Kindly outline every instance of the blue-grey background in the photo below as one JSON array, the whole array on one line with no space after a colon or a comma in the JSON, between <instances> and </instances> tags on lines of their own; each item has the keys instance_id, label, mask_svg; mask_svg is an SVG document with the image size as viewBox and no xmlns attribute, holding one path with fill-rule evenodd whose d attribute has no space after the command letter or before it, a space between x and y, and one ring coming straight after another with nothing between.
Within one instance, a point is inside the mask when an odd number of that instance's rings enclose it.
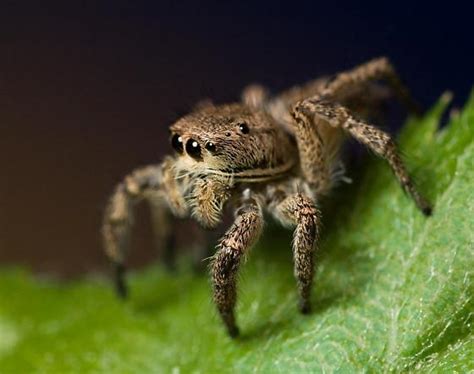
<instances>
[{"instance_id":1,"label":"blue-grey background","mask_svg":"<svg viewBox=\"0 0 474 374\"><path fill-rule=\"evenodd\" d=\"M469 93L473 82L474 51L472 37L472 11L466 2L376 2L372 4L356 2L276 2L178 1L174 2L114 1L15 2L5 1L0 4L0 207L0 262L26 264L40 270L68 274L93 269L104 265L98 232L105 199L115 183L133 167L158 161L167 150L167 126L204 95L222 101L237 99L241 88L249 82L260 81L275 91L323 74L330 74L381 55L389 56L419 101L428 108L446 88L455 92L455 105L462 105ZM138 230L133 263L143 263L152 258L145 219L145 227Z\"/></svg>"}]
</instances>

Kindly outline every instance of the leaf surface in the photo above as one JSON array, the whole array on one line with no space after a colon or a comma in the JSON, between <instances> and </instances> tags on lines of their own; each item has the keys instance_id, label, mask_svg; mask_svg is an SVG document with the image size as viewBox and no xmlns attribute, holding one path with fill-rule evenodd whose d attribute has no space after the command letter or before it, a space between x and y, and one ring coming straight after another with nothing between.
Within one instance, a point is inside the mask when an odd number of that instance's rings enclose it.
<instances>
[{"instance_id":1,"label":"leaf surface","mask_svg":"<svg viewBox=\"0 0 474 374\"><path fill-rule=\"evenodd\" d=\"M331 201L325 204L324 236L317 259L318 268L313 296L314 312L309 316L298 315L296 308L296 294L290 247L291 233L271 226L246 263L239 284L238 320L243 336L235 341L227 337L211 302L210 285L207 277L194 275L185 269L176 275L167 274L159 264L131 274L131 299L124 303L117 300L108 279L90 277L74 282L62 283L40 279L21 269L3 269L0 273L0 372L112 372L121 373L144 372L294 372L414 371L418 372L449 371L467 372L474 370L473 298L474 240L474 95L459 116L451 119L448 125L438 130L439 122L447 104L446 96L421 119L410 119L400 135L400 144L421 190L436 204L431 218L423 217L399 187L383 161L368 156L363 172L356 174L353 185L337 188Z\"/></svg>"}]
</instances>

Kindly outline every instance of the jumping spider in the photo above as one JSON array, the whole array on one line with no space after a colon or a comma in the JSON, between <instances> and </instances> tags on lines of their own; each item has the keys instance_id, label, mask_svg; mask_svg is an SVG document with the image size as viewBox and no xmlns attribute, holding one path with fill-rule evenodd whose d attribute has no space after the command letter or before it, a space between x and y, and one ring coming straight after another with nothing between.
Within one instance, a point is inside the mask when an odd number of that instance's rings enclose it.
<instances>
[{"instance_id":1,"label":"jumping spider","mask_svg":"<svg viewBox=\"0 0 474 374\"><path fill-rule=\"evenodd\" d=\"M318 207L318 200L328 192L334 184L340 149L345 135L351 136L387 161L402 187L426 216L431 213L431 205L416 189L400 157L395 144L390 136L364 119L374 112L381 97L380 91L375 90L374 81L386 81L391 91L412 111L418 109L387 58L378 58L329 78L320 78L271 98L263 87L254 84L244 90L241 103L216 106L209 102L203 104L171 126L171 142L176 154L167 157L159 164L147 166L133 171L116 188L107 206L102 230L107 254L115 265L118 293L125 297L124 263L132 219L134 204L142 199L149 201L163 238L167 237L170 229L169 216L195 218L204 228L214 228L220 222L224 205L232 205L235 210L235 221L219 242L210 266L213 286L214 301L230 336L235 337L239 332L235 319L236 289L237 273L243 258L262 233L264 209L284 226L294 228L293 250L295 275L299 294L299 310L303 313L310 312L310 295L314 271L314 254L320 231L321 216Z\"/></svg>"}]
</instances>

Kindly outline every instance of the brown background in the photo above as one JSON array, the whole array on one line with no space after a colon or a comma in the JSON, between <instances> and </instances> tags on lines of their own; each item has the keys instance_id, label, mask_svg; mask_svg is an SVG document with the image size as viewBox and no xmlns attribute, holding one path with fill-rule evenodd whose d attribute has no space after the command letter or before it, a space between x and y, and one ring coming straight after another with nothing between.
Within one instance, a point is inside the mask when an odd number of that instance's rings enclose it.
<instances>
[{"instance_id":1,"label":"brown background","mask_svg":"<svg viewBox=\"0 0 474 374\"><path fill-rule=\"evenodd\" d=\"M113 186L126 172L137 166L158 161L169 149L167 142L167 126L201 97L210 96L220 101L237 99L241 88L249 82L262 81L275 90L324 74L333 72L382 54L390 55L424 106L431 104L445 88L455 89L459 103L463 102L470 88L474 63L472 53L457 59L452 57L471 42L457 11L455 20L443 9L429 15L424 8L354 8L345 8L343 13L334 5L299 4L299 8L274 2L249 6L199 2L178 4L115 2L101 2L37 5L1 3L0 12L0 263L25 264L36 269L63 274L74 274L103 267L105 263L101 250L99 232L101 216L105 201ZM149 247L149 229L143 209L139 215L143 225L137 231L133 264L143 264L154 256Z\"/></svg>"}]
</instances>

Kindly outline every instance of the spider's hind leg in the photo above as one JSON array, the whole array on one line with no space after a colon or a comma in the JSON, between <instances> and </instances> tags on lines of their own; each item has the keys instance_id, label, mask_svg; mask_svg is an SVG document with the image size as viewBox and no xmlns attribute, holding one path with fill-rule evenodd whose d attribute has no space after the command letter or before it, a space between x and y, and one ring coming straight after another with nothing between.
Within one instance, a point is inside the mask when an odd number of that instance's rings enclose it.
<instances>
[{"instance_id":1,"label":"spider's hind leg","mask_svg":"<svg viewBox=\"0 0 474 374\"><path fill-rule=\"evenodd\" d=\"M266 103L268 102L269 98L269 93L267 89L263 86L259 84L252 84L245 87L241 95L242 102L248 106L253 109L259 109L263 108Z\"/></svg>"},{"instance_id":2,"label":"spider's hind leg","mask_svg":"<svg viewBox=\"0 0 474 374\"><path fill-rule=\"evenodd\" d=\"M319 96L331 98L339 98L344 97L345 93L349 92L355 88L365 86L372 81L382 80L386 81L388 85L398 98L401 103L411 112L417 114L421 114L421 107L413 98L407 88L403 83L389 59L385 57L380 57L367 62L347 71L338 74L328 81L325 88L318 92Z\"/></svg>"}]
</instances>

